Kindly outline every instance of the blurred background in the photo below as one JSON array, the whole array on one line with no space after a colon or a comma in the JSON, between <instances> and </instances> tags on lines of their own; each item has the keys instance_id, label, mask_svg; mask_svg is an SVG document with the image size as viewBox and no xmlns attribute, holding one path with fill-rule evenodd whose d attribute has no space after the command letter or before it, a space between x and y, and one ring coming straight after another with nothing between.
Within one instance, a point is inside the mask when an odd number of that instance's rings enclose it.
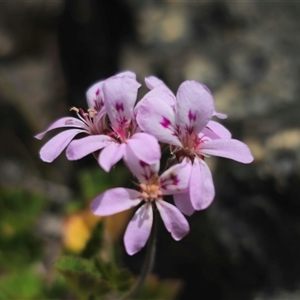
<instances>
[{"instance_id":1,"label":"blurred background","mask_svg":"<svg viewBox=\"0 0 300 300\"><path fill-rule=\"evenodd\" d=\"M95 82L125 70L136 72L139 83L147 76L154 75L162 79L175 92L182 81L192 79L205 83L213 93L217 110L230 116L223 123L232 133L234 138L240 139L251 148L255 161L249 166L220 158L207 160L212 170L216 189L215 201L207 210L198 212L188 218L191 228L191 233L179 242L175 242L161 224L157 241L157 254L154 269L154 289L162 282L170 281L169 294L151 299L300 299L300 104L299 98L300 86L300 3L296 1L276 2L201 1L59 0L34 1L1 1L0 6L0 288L0 299L77 299L71 289L58 280L52 264L64 253L81 253L100 219L92 217L87 206L95 195L108 188L127 185L129 175L121 164L108 175L101 171L92 157L69 163L63 154L51 165L39 160L39 149L51 135L41 142L34 139L34 135L42 131L56 119L71 114L68 109L73 106L86 108L85 91ZM109 232L108 238L118 244L120 264L136 275L140 273L145 251L129 258L124 252L122 237L130 212L102 222Z\"/></svg>"}]
</instances>

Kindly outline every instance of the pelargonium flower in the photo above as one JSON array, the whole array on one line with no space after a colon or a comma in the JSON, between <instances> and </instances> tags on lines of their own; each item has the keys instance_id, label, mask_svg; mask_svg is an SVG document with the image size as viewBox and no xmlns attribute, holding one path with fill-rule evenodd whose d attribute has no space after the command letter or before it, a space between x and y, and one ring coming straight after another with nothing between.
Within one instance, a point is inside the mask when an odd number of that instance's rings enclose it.
<instances>
[{"instance_id":1,"label":"pelargonium flower","mask_svg":"<svg viewBox=\"0 0 300 300\"><path fill-rule=\"evenodd\" d=\"M92 86L87 93L87 99L90 108L87 113L80 109L75 109L78 115L79 119L73 118L63 118L55 122L44 132L35 137L41 139L48 131L62 127L74 127L77 129L69 129L57 135L42 147L40 153L41 159L47 162L52 162L67 146L66 153L68 160L77 160L91 153L95 154L101 167L108 172L114 164L124 157L127 150L131 149L130 153L149 163L155 162L160 155L160 148L156 138L146 133L139 132L134 118L133 109L136 100L138 88L141 86L135 79L135 74L128 72L124 72ZM86 136L75 140L73 138L81 132Z\"/></svg>"},{"instance_id":2,"label":"pelargonium flower","mask_svg":"<svg viewBox=\"0 0 300 300\"><path fill-rule=\"evenodd\" d=\"M139 180L139 191L126 188L115 188L105 191L94 199L91 204L91 209L95 215L106 216L121 212L136 206L139 206L133 217L128 225L124 235L124 244L128 254L132 255L139 251L145 246L150 234L153 222L153 209L158 210L165 226L175 240L181 240L189 231L189 225L182 213L173 205L163 200L163 195L176 195L180 196L180 193L185 192L188 187L188 181L190 170L190 164L178 164L165 171L162 175L158 176L159 166L159 160L150 165L140 160L131 159L127 161L129 167L132 172Z\"/></svg>"},{"instance_id":3,"label":"pelargonium flower","mask_svg":"<svg viewBox=\"0 0 300 300\"><path fill-rule=\"evenodd\" d=\"M83 109L74 107L70 109L77 113L78 118L70 117L64 117L54 122L43 132L36 135L35 138L40 140L50 131L60 128L78 128L76 129L69 129L57 135L46 143L40 150L40 156L43 161L47 162L51 162L57 158L75 136L81 133L88 135L95 135L102 134L107 127L107 123L105 119L106 112L105 110L102 89L104 80L96 83L88 89L86 96L88 107L86 113ZM131 72L123 72L115 76L120 77L127 76L134 79L136 78L135 74Z\"/></svg>"},{"instance_id":4,"label":"pelargonium flower","mask_svg":"<svg viewBox=\"0 0 300 300\"><path fill-rule=\"evenodd\" d=\"M154 86L152 90L142 99L138 107L137 117L137 121L142 130L153 135L160 141L171 145L171 152L175 154L179 161L187 162L192 165L190 176L189 188L189 192L179 197L174 196L175 203L182 212L189 215L195 211L207 208L211 203L215 194L214 186L211 173L204 159L207 156L213 155L232 159L242 163L249 163L254 160L249 149L245 144L237 140L231 138L231 135L225 127L210 119L215 115L219 115L215 111L213 98L211 93L207 87L195 81L185 81L178 89L174 104L170 106L170 92L166 91L161 85ZM154 90L161 89L160 95Z\"/></svg>"}]
</instances>

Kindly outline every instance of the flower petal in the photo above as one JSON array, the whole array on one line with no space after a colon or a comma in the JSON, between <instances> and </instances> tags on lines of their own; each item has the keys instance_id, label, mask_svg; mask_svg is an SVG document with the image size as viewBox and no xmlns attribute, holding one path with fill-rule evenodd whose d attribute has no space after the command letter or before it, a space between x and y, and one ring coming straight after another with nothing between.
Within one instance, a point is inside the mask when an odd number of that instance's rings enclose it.
<instances>
[{"instance_id":1,"label":"flower petal","mask_svg":"<svg viewBox=\"0 0 300 300\"><path fill-rule=\"evenodd\" d=\"M189 191L185 193L182 193L173 195L174 202L177 208L184 214L189 216L193 214L195 210L192 205L190 201L190 195Z\"/></svg>"},{"instance_id":2,"label":"flower petal","mask_svg":"<svg viewBox=\"0 0 300 300\"><path fill-rule=\"evenodd\" d=\"M109 172L110 171L112 166L114 165L124 156L126 148L126 144L121 144L114 142L104 148L99 155L98 161L100 166L107 172Z\"/></svg>"},{"instance_id":3,"label":"flower petal","mask_svg":"<svg viewBox=\"0 0 300 300\"><path fill-rule=\"evenodd\" d=\"M72 127L81 128L87 131L88 131L88 128L86 124L80 120L76 118L70 117L65 117L58 120L57 120L48 127L45 131L40 133L35 136L35 138L41 140L45 135L45 134L51 130L64 127Z\"/></svg>"},{"instance_id":4,"label":"flower petal","mask_svg":"<svg viewBox=\"0 0 300 300\"><path fill-rule=\"evenodd\" d=\"M145 78L145 83L147 87L151 90L158 86L159 85L164 85L166 86L163 81L158 78L154 76L150 76Z\"/></svg>"},{"instance_id":5,"label":"flower petal","mask_svg":"<svg viewBox=\"0 0 300 300\"><path fill-rule=\"evenodd\" d=\"M214 103L213 98L211 93L206 86L195 81L184 81L179 87L177 94L177 116L176 123L181 129L185 131L180 134L196 132L194 133L199 133L205 126L211 118L213 114L214 110Z\"/></svg>"},{"instance_id":6,"label":"flower petal","mask_svg":"<svg viewBox=\"0 0 300 300\"><path fill-rule=\"evenodd\" d=\"M215 191L211 173L209 168L203 160L199 160L195 159L194 161L190 178L190 197L191 203L195 210L202 210L206 208L210 205L213 200L215 195Z\"/></svg>"},{"instance_id":7,"label":"flower petal","mask_svg":"<svg viewBox=\"0 0 300 300\"><path fill-rule=\"evenodd\" d=\"M130 71L125 71L121 72L115 75L117 77L125 77L125 76L129 77L133 79L136 79L136 74L134 72Z\"/></svg>"},{"instance_id":8,"label":"flower petal","mask_svg":"<svg viewBox=\"0 0 300 300\"><path fill-rule=\"evenodd\" d=\"M214 111L213 116L215 116L220 119L226 119L228 117L227 114L221 113Z\"/></svg>"},{"instance_id":9,"label":"flower petal","mask_svg":"<svg viewBox=\"0 0 300 300\"><path fill-rule=\"evenodd\" d=\"M145 78L145 80L146 86L150 89L150 93L149 91L138 104L148 97L160 97L160 99L168 104L174 108L176 104L176 98L172 91L165 85L163 81L153 76L149 76L151 77Z\"/></svg>"},{"instance_id":10,"label":"flower petal","mask_svg":"<svg viewBox=\"0 0 300 300\"><path fill-rule=\"evenodd\" d=\"M243 163L250 163L253 161L253 157L247 145L237 140L233 139L215 139L217 140L212 140L204 143L200 145L199 150L201 154L208 155L218 156L228 158Z\"/></svg>"},{"instance_id":11,"label":"flower petal","mask_svg":"<svg viewBox=\"0 0 300 300\"><path fill-rule=\"evenodd\" d=\"M173 145L182 146L182 145L177 136L177 131L175 125L175 115L174 111L171 106L166 103L159 97L150 97L142 101L142 102L138 109L137 117L137 121L142 130L156 137L158 141L168 143Z\"/></svg>"},{"instance_id":12,"label":"flower petal","mask_svg":"<svg viewBox=\"0 0 300 300\"><path fill-rule=\"evenodd\" d=\"M209 121L207 125L205 126L207 127L220 138L225 139L229 139L231 138L231 134L227 128L226 128L221 124L217 122L213 121Z\"/></svg>"},{"instance_id":13,"label":"flower petal","mask_svg":"<svg viewBox=\"0 0 300 300\"><path fill-rule=\"evenodd\" d=\"M133 152L129 147L127 147L124 159L132 173L138 178L139 182L143 183L147 183L154 177L152 176L157 176L159 169L160 165L160 161L159 159L154 163L150 165L138 159Z\"/></svg>"},{"instance_id":14,"label":"flower petal","mask_svg":"<svg viewBox=\"0 0 300 300\"><path fill-rule=\"evenodd\" d=\"M135 80L128 76L118 77L117 75L106 80L103 85L103 94L105 106L108 115L113 127L117 129L121 127L125 124L129 124L129 123L133 117L133 108L136 101L137 93L138 89L141 85Z\"/></svg>"},{"instance_id":15,"label":"flower petal","mask_svg":"<svg viewBox=\"0 0 300 300\"><path fill-rule=\"evenodd\" d=\"M40 153L40 157L44 162L48 162L50 163L56 159L67 146L74 137L78 134L84 132L83 130L75 129L71 129L62 132L55 136L51 139L41 148Z\"/></svg>"},{"instance_id":16,"label":"flower petal","mask_svg":"<svg viewBox=\"0 0 300 300\"><path fill-rule=\"evenodd\" d=\"M102 90L102 85L103 87L104 80L103 80L94 84L87 90L86 95L87 103L89 108L92 109L94 109L99 112L104 105Z\"/></svg>"},{"instance_id":17,"label":"flower petal","mask_svg":"<svg viewBox=\"0 0 300 300\"><path fill-rule=\"evenodd\" d=\"M149 237L151 230L153 222L153 213L151 203L147 202L138 209L128 225L124 235L124 242L125 248L128 254L132 255L136 253L142 249L145 245Z\"/></svg>"},{"instance_id":18,"label":"flower petal","mask_svg":"<svg viewBox=\"0 0 300 300\"><path fill-rule=\"evenodd\" d=\"M91 203L90 206L91 209L94 214L100 216L106 216L118 213L131 208L139 204L141 201L140 199L141 193L132 189L120 188L115 188L106 191L97 196Z\"/></svg>"},{"instance_id":19,"label":"flower petal","mask_svg":"<svg viewBox=\"0 0 300 300\"><path fill-rule=\"evenodd\" d=\"M131 138L127 140L127 145L138 159L147 163L150 164L156 163L160 158L161 156L161 151L160 146L156 138L149 134L145 133L135 133Z\"/></svg>"},{"instance_id":20,"label":"flower petal","mask_svg":"<svg viewBox=\"0 0 300 300\"><path fill-rule=\"evenodd\" d=\"M69 145L66 151L66 155L69 160L76 160L80 159L85 156L103 148L104 147L114 142L114 139L108 136L104 135L91 135L86 137L72 141Z\"/></svg>"},{"instance_id":21,"label":"flower petal","mask_svg":"<svg viewBox=\"0 0 300 300\"><path fill-rule=\"evenodd\" d=\"M175 194L184 192L188 190L190 176L192 167L190 163L184 161L181 163L173 166L167 170L161 175L159 180L161 189L163 193L164 194L168 195L169 194Z\"/></svg>"},{"instance_id":22,"label":"flower petal","mask_svg":"<svg viewBox=\"0 0 300 300\"><path fill-rule=\"evenodd\" d=\"M160 213L162 219L166 228L171 234L173 238L177 241L183 238L189 231L189 225L187 221L180 211L173 205L161 200L157 201L156 202L156 206Z\"/></svg>"}]
</instances>

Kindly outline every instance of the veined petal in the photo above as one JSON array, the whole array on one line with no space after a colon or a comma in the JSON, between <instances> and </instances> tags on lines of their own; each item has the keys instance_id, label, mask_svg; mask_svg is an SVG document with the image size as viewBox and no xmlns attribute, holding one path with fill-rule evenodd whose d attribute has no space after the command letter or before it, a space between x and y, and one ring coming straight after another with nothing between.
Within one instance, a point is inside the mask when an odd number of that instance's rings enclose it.
<instances>
[{"instance_id":1,"label":"veined petal","mask_svg":"<svg viewBox=\"0 0 300 300\"><path fill-rule=\"evenodd\" d=\"M114 128L120 128L125 124L129 124L129 123L133 117L133 108L136 101L138 89L140 85L136 80L128 76L118 77L117 75L106 80L103 85L103 92L105 107L110 120Z\"/></svg>"},{"instance_id":2,"label":"veined petal","mask_svg":"<svg viewBox=\"0 0 300 300\"><path fill-rule=\"evenodd\" d=\"M86 124L80 120L76 118L72 117L65 117L58 120L57 120L48 127L45 131L40 133L35 136L35 138L41 140L45 135L45 134L51 130L59 128L68 127L82 128L84 130L88 131L88 128Z\"/></svg>"},{"instance_id":3,"label":"veined petal","mask_svg":"<svg viewBox=\"0 0 300 300\"><path fill-rule=\"evenodd\" d=\"M166 228L171 234L173 238L177 241L183 238L189 231L189 225L187 221L180 211L173 205L161 200L157 201L156 202L156 206L160 213L162 219Z\"/></svg>"},{"instance_id":4,"label":"veined petal","mask_svg":"<svg viewBox=\"0 0 300 300\"><path fill-rule=\"evenodd\" d=\"M124 237L124 243L126 251L129 255L133 255L142 249L145 245L149 237L151 230L153 222L153 213L151 203L147 202L139 208L129 223L125 232Z\"/></svg>"},{"instance_id":5,"label":"veined petal","mask_svg":"<svg viewBox=\"0 0 300 300\"><path fill-rule=\"evenodd\" d=\"M205 126L211 118L213 114L214 110L214 103L213 98L211 93L206 86L195 81L184 81L179 87L177 94L177 115L176 124L180 126L182 131L183 130L188 133L193 133L191 132L199 133Z\"/></svg>"},{"instance_id":6,"label":"veined petal","mask_svg":"<svg viewBox=\"0 0 300 300\"><path fill-rule=\"evenodd\" d=\"M69 160L76 160L80 159L85 156L103 148L113 142L114 142L114 139L108 136L104 135L91 135L86 137L72 141L69 145L66 151L66 155Z\"/></svg>"},{"instance_id":7,"label":"veined petal","mask_svg":"<svg viewBox=\"0 0 300 300\"><path fill-rule=\"evenodd\" d=\"M86 95L87 103L89 108L91 109L95 109L96 111L100 111L104 104L102 92L102 86L104 82L104 80L103 80L94 84L87 90Z\"/></svg>"},{"instance_id":8,"label":"veined petal","mask_svg":"<svg viewBox=\"0 0 300 300\"><path fill-rule=\"evenodd\" d=\"M215 195L215 191L211 173L209 168L206 163L202 160L195 159L194 161L190 178L190 197L191 203L195 210L202 210L206 208L210 205L213 200Z\"/></svg>"},{"instance_id":9,"label":"veined petal","mask_svg":"<svg viewBox=\"0 0 300 300\"><path fill-rule=\"evenodd\" d=\"M160 157L152 164L148 164L138 159L133 152L130 147L127 147L124 159L132 173L137 177L140 183L147 183L155 176L157 176L159 170L160 164Z\"/></svg>"},{"instance_id":10,"label":"veined petal","mask_svg":"<svg viewBox=\"0 0 300 300\"><path fill-rule=\"evenodd\" d=\"M216 134L219 138L226 139L231 139L231 134L227 128L226 128L221 124L217 122L213 121L209 121L207 125L205 126L207 127Z\"/></svg>"},{"instance_id":11,"label":"veined petal","mask_svg":"<svg viewBox=\"0 0 300 300\"><path fill-rule=\"evenodd\" d=\"M114 142L104 148L99 155L98 161L100 166L107 172L109 172L112 166L116 164L124 155L125 154L126 146L125 144L121 144Z\"/></svg>"},{"instance_id":12,"label":"veined petal","mask_svg":"<svg viewBox=\"0 0 300 300\"><path fill-rule=\"evenodd\" d=\"M160 158L161 156L161 151L160 146L156 138L153 136L149 134L145 133L135 133L131 138L127 140L127 145L138 159L147 163L150 164L156 163Z\"/></svg>"},{"instance_id":13,"label":"veined petal","mask_svg":"<svg viewBox=\"0 0 300 300\"><path fill-rule=\"evenodd\" d=\"M91 203L90 206L91 209L94 214L100 216L106 216L118 213L131 208L139 204L141 201L140 199L141 193L132 189L120 188L115 188L106 191L97 196Z\"/></svg>"},{"instance_id":14,"label":"veined petal","mask_svg":"<svg viewBox=\"0 0 300 300\"><path fill-rule=\"evenodd\" d=\"M199 150L200 154L218 156L228 158L243 163L250 163L253 161L253 157L247 145L237 140L233 139L215 139L217 140L212 140L204 143L200 145Z\"/></svg>"},{"instance_id":15,"label":"veined petal","mask_svg":"<svg viewBox=\"0 0 300 300\"><path fill-rule=\"evenodd\" d=\"M49 162L49 163L55 160L67 146L76 135L85 131L77 129L71 129L62 132L55 136L51 139L42 147L40 151L40 155L41 159L45 162Z\"/></svg>"},{"instance_id":16,"label":"veined petal","mask_svg":"<svg viewBox=\"0 0 300 300\"><path fill-rule=\"evenodd\" d=\"M190 163L184 161L181 163L173 166L167 170L161 175L159 180L161 189L163 193L164 194L168 195L169 194L175 194L184 192L188 190L190 176L192 167Z\"/></svg>"},{"instance_id":17,"label":"veined petal","mask_svg":"<svg viewBox=\"0 0 300 300\"><path fill-rule=\"evenodd\" d=\"M190 201L190 195L189 191L185 193L175 194L173 195L173 199L176 206L182 213L189 216L193 214L195 210L192 205Z\"/></svg>"},{"instance_id":18,"label":"veined petal","mask_svg":"<svg viewBox=\"0 0 300 300\"><path fill-rule=\"evenodd\" d=\"M141 129L146 132L156 137L160 142L164 142L169 144L176 145L180 147L182 145L177 136L177 130L175 124L175 115L174 111L171 106L163 101L158 97L149 97L142 102L138 109L137 117L137 121Z\"/></svg>"}]
</instances>

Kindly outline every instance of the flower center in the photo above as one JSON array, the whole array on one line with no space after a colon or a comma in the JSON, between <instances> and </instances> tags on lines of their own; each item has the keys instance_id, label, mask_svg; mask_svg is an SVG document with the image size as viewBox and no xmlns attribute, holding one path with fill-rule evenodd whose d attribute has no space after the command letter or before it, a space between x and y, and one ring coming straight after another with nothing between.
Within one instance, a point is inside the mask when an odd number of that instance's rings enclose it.
<instances>
[{"instance_id":1,"label":"flower center","mask_svg":"<svg viewBox=\"0 0 300 300\"><path fill-rule=\"evenodd\" d=\"M158 184L146 184L142 183L139 185L141 190L142 196L143 199L148 200L156 200L163 197L162 193Z\"/></svg>"},{"instance_id":2,"label":"flower center","mask_svg":"<svg viewBox=\"0 0 300 300\"><path fill-rule=\"evenodd\" d=\"M173 145L170 146L172 154L173 153L174 153L178 161L178 162L182 162L183 159L187 157L188 158L193 162L196 157L201 158L199 159L204 159L204 156L199 153L197 148L202 144L204 143L204 140L197 135L197 134L193 132L190 134L188 134L182 137L181 140L183 147L171 146Z\"/></svg>"},{"instance_id":3,"label":"flower center","mask_svg":"<svg viewBox=\"0 0 300 300\"><path fill-rule=\"evenodd\" d=\"M98 134L102 134L104 130L106 127L105 116L99 113L97 110L93 109L88 109L87 112L80 108L73 107L69 110L74 111L75 111L79 119L83 121L87 126L90 133L95 135Z\"/></svg>"}]
</instances>

